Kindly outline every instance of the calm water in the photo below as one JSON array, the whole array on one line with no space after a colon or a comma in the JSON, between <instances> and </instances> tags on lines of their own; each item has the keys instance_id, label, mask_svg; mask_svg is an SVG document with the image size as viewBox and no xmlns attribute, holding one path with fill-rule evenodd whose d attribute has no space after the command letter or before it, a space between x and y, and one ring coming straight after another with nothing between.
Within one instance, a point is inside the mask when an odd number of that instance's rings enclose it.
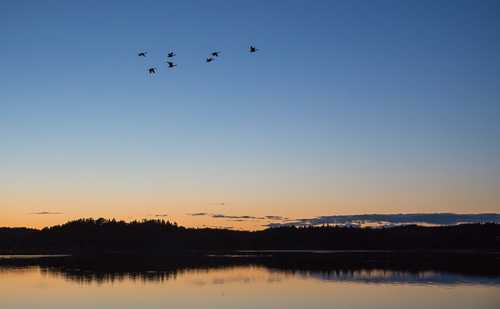
<instances>
[{"instance_id":1,"label":"calm water","mask_svg":"<svg viewBox=\"0 0 500 309\"><path fill-rule=\"evenodd\" d=\"M87 264L82 268L49 265L42 263L32 263L33 265L6 263L0 267L0 308L121 308L303 308L469 308L500 308L500 277L495 275L473 274L467 275L430 269L426 270L382 269L374 267L369 269L337 267L333 265L326 267L322 264L321 269L309 269L298 266L281 266L274 261L270 263L256 261L226 262L214 266L200 265L194 266L170 267L154 264L150 270L125 268L106 269L102 267L92 268ZM301 261L294 261L293 265L299 265Z\"/></svg>"}]
</instances>

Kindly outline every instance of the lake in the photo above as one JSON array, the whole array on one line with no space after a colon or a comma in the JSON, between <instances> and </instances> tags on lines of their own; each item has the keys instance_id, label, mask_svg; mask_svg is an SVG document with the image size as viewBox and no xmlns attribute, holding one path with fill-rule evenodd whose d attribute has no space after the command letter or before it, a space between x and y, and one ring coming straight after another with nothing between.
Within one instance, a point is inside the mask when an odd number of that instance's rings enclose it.
<instances>
[{"instance_id":1,"label":"lake","mask_svg":"<svg viewBox=\"0 0 500 309\"><path fill-rule=\"evenodd\" d=\"M0 257L0 292L1 308L35 308L39 309L70 308L281 308L464 308L500 308L500 279L497 256L490 256L483 263L474 256L474 263L479 263L476 268L470 265L456 266L457 261L471 263L470 257L457 257L454 261L448 256L439 259L418 257L406 258L377 254L373 255L346 253L340 256L331 254L285 255L278 256L270 252L257 255L239 253L235 255L219 255L164 261L116 256L81 260L70 257L4 258Z\"/></svg>"}]
</instances>

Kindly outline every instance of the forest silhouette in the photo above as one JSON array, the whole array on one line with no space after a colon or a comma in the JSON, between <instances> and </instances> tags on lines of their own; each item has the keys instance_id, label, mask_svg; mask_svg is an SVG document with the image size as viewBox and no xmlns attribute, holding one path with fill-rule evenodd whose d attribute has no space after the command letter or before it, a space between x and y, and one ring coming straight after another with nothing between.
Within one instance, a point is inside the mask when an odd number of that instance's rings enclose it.
<instances>
[{"instance_id":1,"label":"forest silhouette","mask_svg":"<svg viewBox=\"0 0 500 309\"><path fill-rule=\"evenodd\" d=\"M97 219L87 218L72 221L40 230L24 228L0 228L0 254L21 254L26 253L49 254L77 254L97 252L114 252L175 253L222 250L496 250L500 249L500 223L482 223L427 227L414 225L410 225L387 228L365 228L323 225L302 227L290 226L270 228L260 231L239 231L224 229L202 228L186 228L164 220L158 219L127 222L101 218Z\"/></svg>"}]
</instances>

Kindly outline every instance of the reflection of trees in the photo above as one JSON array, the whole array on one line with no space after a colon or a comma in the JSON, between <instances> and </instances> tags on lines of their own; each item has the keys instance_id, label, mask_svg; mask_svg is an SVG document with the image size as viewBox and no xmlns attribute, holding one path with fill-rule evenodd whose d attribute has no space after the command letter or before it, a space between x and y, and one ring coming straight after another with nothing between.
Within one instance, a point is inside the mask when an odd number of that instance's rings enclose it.
<instances>
[{"instance_id":1,"label":"reflection of trees","mask_svg":"<svg viewBox=\"0 0 500 309\"><path fill-rule=\"evenodd\" d=\"M449 273L429 270L416 272L412 271L377 269L337 269L333 270L323 270L295 271L291 272L287 270L273 270L288 277L291 273L295 276L299 276L310 279L316 279L328 281L346 281L355 283L384 284L406 284L429 285L450 285L477 284L497 286L500 284L500 276L494 277L470 276L453 273Z\"/></svg>"},{"instance_id":2,"label":"reflection of trees","mask_svg":"<svg viewBox=\"0 0 500 309\"><path fill-rule=\"evenodd\" d=\"M436 274L445 275L449 278L467 277L476 280L495 280L498 285L500 278L500 265L497 254L493 253L392 251L362 252L344 252L316 253L304 251L292 253L276 252L235 252L231 255L191 255L178 258L172 257L167 259L130 254L104 254L87 257L60 257L13 260L3 260L5 266L0 266L0 275L4 272L20 272L40 267L42 273L78 284L112 284L127 281L143 283L165 283L191 273L208 273L213 271L230 270L234 268L264 268L281 276L297 276L318 278L324 280L336 280L359 281L375 283L388 281L401 283L406 280L426 282L432 282Z\"/></svg>"},{"instance_id":3,"label":"reflection of trees","mask_svg":"<svg viewBox=\"0 0 500 309\"><path fill-rule=\"evenodd\" d=\"M233 270L243 270L247 273L255 269L267 269L269 276L261 279L271 283L275 283L295 277L336 282L341 281L369 284L417 284L430 285L437 284L441 285L470 284L482 284L498 286L500 282L500 274L492 275L464 273L459 271L445 271L438 269L407 270L390 268L363 268L363 265L358 268L348 267L344 265L319 265L314 268L302 267L280 266L275 263L271 266L265 260L255 259L253 263L237 263L233 258L233 263L216 266L185 267L162 270L139 271L135 270L106 271L102 268L93 270L87 269L72 269L61 266L57 267L51 266L11 267L0 267L0 275L5 275L14 272L19 273L39 271L44 275L67 281L73 284L84 285L111 285L119 283L164 284L184 276L200 275L204 277L212 272L225 275L231 275ZM224 284L238 282L249 283L248 277L235 276L227 278L218 277L209 282L213 284Z\"/></svg>"},{"instance_id":4,"label":"reflection of trees","mask_svg":"<svg viewBox=\"0 0 500 309\"><path fill-rule=\"evenodd\" d=\"M87 270L58 268L47 268L43 267L39 270L44 274L54 277L61 278L72 283L84 285L90 285L95 284L99 285L106 284L122 283L126 281L145 283L164 283L170 280L175 280L180 275L184 274L185 270L154 271L142 272L96 272Z\"/></svg>"},{"instance_id":5,"label":"reflection of trees","mask_svg":"<svg viewBox=\"0 0 500 309\"><path fill-rule=\"evenodd\" d=\"M49 276L63 279L72 283L87 285L98 284L96 285L130 282L138 283L159 284L167 282L189 274L198 273L208 274L212 271L218 271L236 268L234 265L221 265L212 267L204 266L198 268L191 266L185 266L182 268L174 268L166 270L153 270L145 271L131 270L107 271L100 267L99 270L79 269L72 269L65 267L42 266L29 268L32 270L39 267L41 273ZM247 264L239 267L252 267ZM171 267L170 265L164 267Z\"/></svg>"},{"instance_id":6,"label":"reflection of trees","mask_svg":"<svg viewBox=\"0 0 500 309\"><path fill-rule=\"evenodd\" d=\"M341 252L317 253L299 252L292 255L283 253L275 253L273 258L266 259L265 265L270 268L287 271L289 270L337 273L341 271L345 274L349 272L353 273L360 270L376 270L420 274L427 271L468 276L474 276L494 278L500 278L500 263L498 263L498 254L494 252L489 253L453 251L361 251Z\"/></svg>"}]
</instances>

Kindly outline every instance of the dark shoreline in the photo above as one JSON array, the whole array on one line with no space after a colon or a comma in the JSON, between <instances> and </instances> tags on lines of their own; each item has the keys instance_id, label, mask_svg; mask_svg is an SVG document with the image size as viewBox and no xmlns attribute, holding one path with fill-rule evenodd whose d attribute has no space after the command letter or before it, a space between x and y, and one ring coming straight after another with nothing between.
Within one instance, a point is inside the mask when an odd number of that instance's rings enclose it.
<instances>
[{"instance_id":1,"label":"dark shoreline","mask_svg":"<svg viewBox=\"0 0 500 309\"><path fill-rule=\"evenodd\" d=\"M455 250L500 251L500 223L483 223L428 227L412 225L381 229L367 228L355 228L334 226L282 227L253 232L218 229L196 229L186 228L161 220L146 220L127 223L122 221L109 220L101 218L96 220L91 218L72 221L62 225L38 230L19 228L0 228L0 254L66 254L81 255L108 252L145 252L161 255L224 250L234 251L239 250L345 250L395 250L406 251Z\"/></svg>"}]
</instances>

